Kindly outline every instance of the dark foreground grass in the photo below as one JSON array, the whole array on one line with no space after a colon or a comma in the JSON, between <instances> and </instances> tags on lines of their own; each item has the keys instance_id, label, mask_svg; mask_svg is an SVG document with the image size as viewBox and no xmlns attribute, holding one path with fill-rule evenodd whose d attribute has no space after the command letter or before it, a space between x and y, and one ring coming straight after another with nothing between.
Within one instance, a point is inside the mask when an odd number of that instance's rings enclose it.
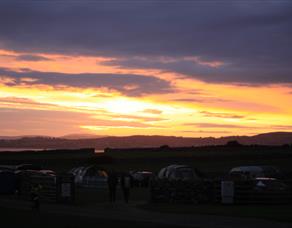
<instances>
[{"instance_id":1,"label":"dark foreground grass","mask_svg":"<svg viewBox=\"0 0 292 228\"><path fill-rule=\"evenodd\" d=\"M150 198L150 193L149 189L140 188L136 188L131 190L131 194L130 201L139 202L145 202L145 204L137 203L137 208L152 211L169 213L178 214L204 214L224 216L241 217L257 218L261 218L270 220L286 222L292 222L292 204L282 205L234 205L206 204L198 205L178 204L156 203L147 203ZM103 203L108 201L108 195L106 190L82 189L78 189L78 196L77 205L82 206L98 203ZM122 200L122 197L120 189L118 189L117 194L117 200Z\"/></svg>"},{"instance_id":2,"label":"dark foreground grass","mask_svg":"<svg viewBox=\"0 0 292 228\"><path fill-rule=\"evenodd\" d=\"M165 213L184 214L203 214L225 216L255 218L260 218L264 219L277 221L282 222L292 222L292 215L291 217L292 209L292 205L186 205L174 204L152 203L137 206L141 209L149 210L154 211Z\"/></svg>"},{"instance_id":3,"label":"dark foreground grass","mask_svg":"<svg viewBox=\"0 0 292 228\"><path fill-rule=\"evenodd\" d=\"M163 225L145 222L125 221L94 218L66 215L61 215L42 212L40 213L16 209L8 209L0 207L0 211L1 217L0 227L7 228L92 228L96 227L103 228L150 228L154 227L161 228L178 228L178 226Z\"/></svg>"},{"instance_id":4,"label":"dark foreground grass","mask_svg":"<svg viewBox=\"0 0 292 228\"><path fill-rule=\"evenodd\" d=\"M107 187L105 188L84 188L78 187L76 188L75 201L75 205L81 206L85 206L94 205L100 203L104 203L109 202L109 193ZM150 199L150 189L146 188L131 188L130 192L130 196L129 199L130 203L137 202L148 202ZM119 201L123 202L124 200L121 187L119 186L118 185L116 192L116 200Z\"/></svg>"}]
</instances>

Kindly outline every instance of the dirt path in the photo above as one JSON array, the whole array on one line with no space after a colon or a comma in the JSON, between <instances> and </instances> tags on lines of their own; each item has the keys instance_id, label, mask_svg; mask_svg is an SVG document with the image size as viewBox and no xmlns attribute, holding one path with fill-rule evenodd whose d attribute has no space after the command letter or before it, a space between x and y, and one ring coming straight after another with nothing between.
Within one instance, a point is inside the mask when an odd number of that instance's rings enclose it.
<instances>
[{"instance_id":1,"label":"dirt path","mask_svg":"<svg viewBox=\"0 0 292 228\"><path fill-rule=\"evenodd\" d=\"M118 202L114 205L107 203L101 203L93 205L89 207L71 206L48 204L42 205L42 211L54 214L69 215L96 218L110 219L143 222L150 222L160 224L166 224L184 227L209 228L286 228L292 228L292 224L265 220L261 219L229 217L211 215L191 214L173 214L154 212L139 209L135 208L136 204L134 203L127 205L122 202ZM24 210L29 210L30 206L29 202L19 201L14 200L0 199L0 207L23 209Z\"/></svg>"}]
</instances>

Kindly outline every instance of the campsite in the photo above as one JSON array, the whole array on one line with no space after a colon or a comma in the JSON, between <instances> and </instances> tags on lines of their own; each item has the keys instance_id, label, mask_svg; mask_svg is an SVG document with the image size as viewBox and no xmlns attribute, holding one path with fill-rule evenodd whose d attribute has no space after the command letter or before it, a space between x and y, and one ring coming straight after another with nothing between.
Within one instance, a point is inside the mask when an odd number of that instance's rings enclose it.
<instances>
[{"instance_id":1,"label":"campsite","mask_svg":"<svg viewBox=\"0 0 292 228\"><path fill-rule=\"evenodd\" d=\"M292 0L65 0L0 0L0 228L104 228L108 227L147 228L153 227L168 228L188 227L199 228L292 228L292 66Z\"/></svg>"},{"instance_id":2,"label":"campsite","mask_svg":"<svg viewBox=\"0 0 292 228\"><path fill-rule=\"evenodd\" d=\"M128 221L126 210L137 210L141 213L156 213L181 215L185 216L193 214L230 216L236 218L261 218L284 223L292 222L288 211L292 210L291 199L291 169L289 165L292 158L291 147L241 146L227 146L213 146L193 148L175 148L165 147L142 149L106 149L104 153L95 154L94 149L38 151L27 151L19 152L19 158L14 154L13 159L5 151L0 158L0 166L1 170L0 181L6 185L1 184L1 201L22 206L16 206L17 210L25 210L28 214L30 210L30 191L29 186L33 184L42 184L42 189L40 195L42 211L46 211L45 216L60 216L50 214L53 210L43 208L67 207L69 211L80 210L103 210L103 219L107 218L105 211L110 214L112 210L122 210L114 218L118 220ZM132 178L129 204L124 204L121 186L117 185L117 204L116 209L112 209L108 199L107 174L109 170L115 170L118 174L128 172ZM230 201L223 201L222 186L223 181L232 181L237 195ZM248 170L256 179L246 179L243 182L241 174L246 175ZM213 159L215 150L220 150L221 159ZM242 185L245 190L238 196L238 184ZM25 180L20 189L18 181L20 176ZM145 223L145 218L141 215L142 224L151 225L151 220ZM60 223L59 227L71 226L65 223ZM153 220L162 226L165 222ZM17 174L13 183L12 172ZM264 183L268 190L260 189ZM73 227L82 227L76 222ZM180 224L172 221L172 225L176 226ZM261 156L266 151L265 159ZM12 211L11 207L7 212ZM113 219L112 224L116 224Z\"/></svg>"}]
</instances>

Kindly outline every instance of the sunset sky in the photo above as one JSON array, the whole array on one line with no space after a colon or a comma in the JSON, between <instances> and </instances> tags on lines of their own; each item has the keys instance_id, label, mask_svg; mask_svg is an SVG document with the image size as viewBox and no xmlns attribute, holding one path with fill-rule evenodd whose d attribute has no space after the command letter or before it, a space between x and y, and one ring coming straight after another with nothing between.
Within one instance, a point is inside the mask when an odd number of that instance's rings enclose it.
<instances>
[{"instance_id":1,"label":"sunset sky","mask_svg":"<svg viewBox=\"0 0 292 228\"><path fill-rule=\"evenodd\" d=\"M16 1L0 1L0 135L12 136L19 135L37 135L60 136L72 133L106 135L167 135L195 137L238 135L252 135L260 133L276 131L292 131L292 1L177 1L173 0L141 1L124 0L118 1Z\"/></svg>"}]
</instances>

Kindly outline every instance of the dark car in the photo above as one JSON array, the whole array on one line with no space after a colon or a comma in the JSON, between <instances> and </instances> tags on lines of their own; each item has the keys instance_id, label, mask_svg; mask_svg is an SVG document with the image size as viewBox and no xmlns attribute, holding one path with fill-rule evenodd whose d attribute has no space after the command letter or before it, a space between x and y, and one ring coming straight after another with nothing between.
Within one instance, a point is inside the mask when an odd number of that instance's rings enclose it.
<instances>
[{"instance_id":1,"label":"dark car","mask_svg":"<svg viewBox=\"0 0 292 228\"><path fill-rule=\"evenodd\" d=\"M282 173L275 167L269 166L239 166L239 167L232 168L227 176L228 180L232 180L236 183L241 184L245 183L245 185L249 186L251 193L250 193L253 197L259 201L276 200L285 199L290 197L291 191L290 187L284 182Z\"/></svg>"},{"instance_id":2,"label":"dark car","mask_svg":"<svg viewBox=\"0 0 292 228\"><path fill-rule=\"evenodd\" d=\"M261 177L270 178L282 179L283 175L281 173L276 167L270 166L239 166L231 169L229 173L229 176L234 177L239 177L247 179L252 179Z\"/></svg>"}]
</instances>

